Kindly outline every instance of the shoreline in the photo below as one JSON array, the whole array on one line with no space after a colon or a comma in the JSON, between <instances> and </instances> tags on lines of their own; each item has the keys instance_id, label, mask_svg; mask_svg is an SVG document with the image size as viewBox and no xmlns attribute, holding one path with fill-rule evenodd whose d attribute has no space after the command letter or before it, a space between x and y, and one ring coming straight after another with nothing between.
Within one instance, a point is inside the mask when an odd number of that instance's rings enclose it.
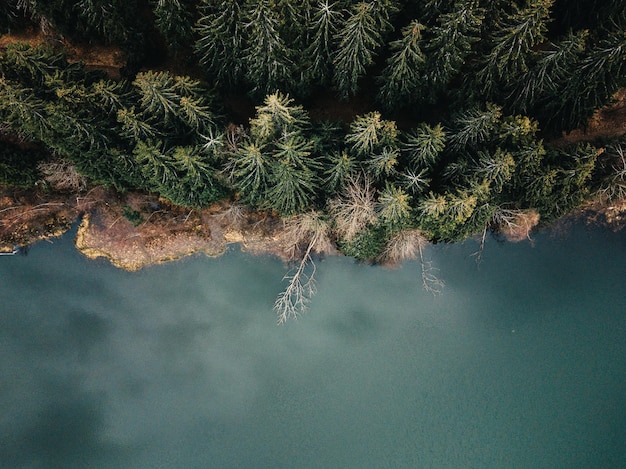
<instances>
[{"instance_id":1,"label":"shoreline","mask_svg":"<svg viewBox=\"0 0 626 469\"><path fill-rule=\"evenodd\" d=\"M16 246L24 247L39 241L50 239L63 235L78 221L79 225L74 242L78 250L89 259L106 258L113 266L129 271L136 271L148 266L169 262L200 253L210 257L218 257L226 251L229 244L239 243L242 250L256 254L267 254L279 257L285 261L293 260L294 246L283 239L284 229L282 220L264 213L249 211L245 208L225 201L201 210L188 210L168 205L154 195L134 193L118 194L100 187L92 188L84 197L54 194L46 201L41 194L30 194L30 197L0 198L0 253L12 253ZM626 200L606 206L591 202L551 226L571 220L577 220L619 231L626 225ZM502 234L508 242L518 242L527 238ZM9 201L17 205L5 207Z\"/></svg>"}]
</instances>

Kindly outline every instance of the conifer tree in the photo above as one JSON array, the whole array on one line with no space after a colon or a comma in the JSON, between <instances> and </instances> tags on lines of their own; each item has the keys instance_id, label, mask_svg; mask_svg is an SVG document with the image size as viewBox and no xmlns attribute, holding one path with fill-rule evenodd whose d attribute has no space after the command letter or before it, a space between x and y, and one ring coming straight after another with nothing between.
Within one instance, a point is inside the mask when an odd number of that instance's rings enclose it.
<instances>
[{"instance_id":1,"label":"conifer tree","mask_svg":"<svg viewBox=\"0 0 626 469\"><path fill-rule=\"evenodd\" d=\"M377 210L379 218L391 228L395 228L400 226L408 220L411 214L411 197L402 189L388 182L380 193L378 199Z\"/></svg>"},{"instance_id":2,"label":"conifer tree","mask_svg":"<svg viewBox=\"0 0 626 469\"><path fill-rule=\"evenodd\" d=\"M493 33L491 39L491 49L485 58L483 67L477 75L477 84L482 87L486 97L492 96L499 84L506 84L511 82L529 69L533 48L538 44L544 41L551 7L554 0L527 0L527 6L521 10L513 4L514 12L506 17Z\"/></svg>"},{"instance_id":3,"label":"conifer tree","mask_svg":"<svg viewBox=\"0 0 626 469\"><path fill-rule=\"evenodd\" d=\"M422 34L425 26L415 20L402 30L402 38L390 43L392 53L380 78L382 85L379 90L378 99L387 109L394 109L401 105L411 104L417 89L421 86L420 80L422 66L425 62L425 57L421 50Z\"/></svg>"},{"instance_id":4,"label":"conifer tree","mask_svg":"<svg viewBox=\"0 0 626 469\"><path fill-rule=\"evenodd\" d=\"M258 206L264 202L270 185L271 177L271 157L264 148L253 142L245 142L239 146L233 155L226 169L235 188L243 200L253 205Z\"/></svg>"},{"instance_id":5,"label":"conifer tree","mask_svg":"<svg viewBox=\"0 0 626 469\"><path fill-rule=\"evenodd\" d=\"M397 143L398 132L395 122L384 120L379 112L373 112L363 115L357 116L350 126L350 130L346 136L346 143L351 145L352 151L357 155L362 157L364 156L373 155L376 151L385 147L395 147Z\"/></svg>"},{"instance_id":6,"label":"conifer tree","mask_svg":"<svg viewBox=\"0 0 626 469\"><path fill-rule=\"evenodd\" d=\"M243 52L243 63L248 81L254 85L254 92L270 93L280 89L291 89L295 82L293 74L294 66L293 58L294 52L281 36L279 28L279 17L272 7L269 0L256 0L254 6L248 4L248 22L245 26L248 40L247 46Z\"/></svg>"},{"instance_id":7,"label":"conifer tree","mask_svg":"<svg viewBox=\"0 0 626 469\"><path fill-rule=\"evenodd\" d=\"M479 151L475 169L476 174L481 178L487 181L493 187L495 192L501 192L503 187L512 177L515 170L515 162L511 153L502 150L498 148L492 153L485 151Z\"/></svg>"},{"instance_id":8,"label":"conifer tree","mask_svg":"<svg viewBox=\"0 0 626 469\"><path fill-rule=\"evenodd\" d=\"M340 190L350 179L354 177L358 168L357 160L346 151L332 153L326 157L326 168L324 172L324 186L329 193L333 194Z\"/></svg>"},{"instance_id":9,"label":"conifer tree","mask_svg":"<svg viewBox=\"0 0 626 469\"><path fill-rule=\"evenodd\" d=\"M308 71L312 80L321 83L327 83L331 75L332 57L336 48L335 42L338 30L343 21L341 12L337 6L337 2L331 3L327 0L320 0L313 9L313 13L309 28L309 33L312 39L307 49L305 54L310 58L311 64Z\"/></svg>"},{"instance_id":10,"label":"conifer tree","mask_svg":"<svg viewBox=\"0 0 626 469\"><path fill-rule=\"evenodd\" d=\"M520 77L510 95L514 108L522 112L526 112L534 108L536 104L540 102L549 105L548 100L559 100L558 95L563 86L579 66L589 33L588 31L583 30L575 33L570 31L567 36L557 43L552 42L546 49L539 52L539 57L535 66Z\"/></svg>"},{"instance_id":11,"label":"conifer tree","mask_svg":"<svg viewBox=\"0 0 626 469\"><path fill-rule=\"evenodd\" d=\"M267 194L266 202L269 207L276 210L285 215L291 215L302 212L311 205L315 192L319 186L319 177L315 174L319 167L315 159L311 157L312 142L305 140L300 134L291 134L280 140L276 145L276 150L273 156L274 161L271 167L272 172L270 181L271 185Z\"/></svg>"},{"instance_id":12,"label":"conifer tree","mask_svg":"<svg viewBox=\"0 0 626 469\"><path fill-rule=\"evenodd\" d=\"M401 144L401 148L402 152L412 164L419 168L428 168L433 166L438 160L446 144L446 134L440 123L434 126L422 123L414 130L404 135L404 138Z\"/></svg>"},{"instance_id":13,"label":"conifer tree","mask_svg":"<svg viewBox=\"0 0 626 469\"><path fill-rule=\"evenodd\" d=\"M377 12L373 2L360 2L354 6L352 14L347 20L343 28L336 36L339 43L338 49L333 59L334 71L334 83L338 90L341 97L346 98L357 93L358 88L358 80L365 74L366 68L372 64L377 49L381 46L382 40L380 25L381 19L376 17Z\"/></svg>"},{"instance_id":14,"label":"conifer tree","mask_svg":"<svg viewBox=\"0 0 626 469\"><path fill-rule=\"evenodd\" d=\"M440 15L437 19L438 25L431 29L431 38L426 47L429 59L426 77L429 88L429 94L433 96L433 91L444 90L453 77L459 73L471 52L472 47L480 38L480 31L485 13L484 9L479 7L477 0L456 2L454 9L450 12Z\"/></svg>"},{"instance_id":15,"label":"conifer tree","mask_svg":"<svg viewBox=\"0 0 626 469\"><path fill-rule=\"evenodd\" d=\"M191 15L186 6L185 0L152 0L153 4L153 9L156 19L155 23L157 28L165 38L170 48L176 52L181 46L185 45L191 37L192 29L192 22Z\"/></svg>"},{"instance_id":16,"label":"conifer tree","mask_svg":"<svg viewBox=\"0 0 626 469\"><path fill-rule=\"evenodd\" d=\"M604 36L585 56L569 77L559 95L552 104L560 105L555 114L563 119L559 128L567 130L586 125L586 120L590 117L594 110L608 104L619 87L626 85L626 38L624 34L626 18L621 21L610 24Z\"/></svg>"},{"instance_id":17,"label":"conifer tree","mask_svg":"<svg viewBox=\"0 0 626 469\"><path fill-rule=\"evenodd\" d=\"M218 2L211 0L202 0L199 8L202 15L196 24L195 31L198 37L194 45L195 52L199 58L199 63L206 71L211 81L221 85L234 85L243 78L244 72L242 61L244 47L243 30L243 14L240 0L222 0Z\"/></svg>"},{"instance_id":18,"label":"conifer tree","mask_svg":"<svg viewBox=\"0 0 626 469\"><path fill-rule=\"evenodd\" d=\"M449 141L451 145L454 149L458 150L466 146L475 146L480 143L492 140L497 137L497 132L502 114L500 106L487 103L487 107L484 111L477 108L471 109L460 114L454 119L455 129L451 134Z\"/></svg>"}]
</instances>

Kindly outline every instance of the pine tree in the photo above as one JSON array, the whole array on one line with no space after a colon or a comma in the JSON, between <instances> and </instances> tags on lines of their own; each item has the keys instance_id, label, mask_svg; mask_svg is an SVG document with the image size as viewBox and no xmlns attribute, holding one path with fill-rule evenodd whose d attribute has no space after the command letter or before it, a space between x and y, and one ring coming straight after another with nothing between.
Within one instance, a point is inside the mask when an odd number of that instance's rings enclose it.
<instances>
[{"instance_id":1,"label":"pine tree","mask_svg":"<svg viewBox=\"0 0 626 469\"><path fill-rule=\"evenodd\" d=\"M46 139L49 133L51 125L46 106L44 101L36 97L27 89L0 77L0 114L4 123L27 139L33 141L41 141Z\"/></svg>"},{"instance_id":2,"label":"pine tree","mask_svg":"<svg viewBox=\"0 0 626 469\"><path fill-rule=\"evenodd\" d=\"M478 73L476 84L482 86L484 94L489 97L493 95L499 85L512 82L521 74L528 71L532 55L533 48L544 41L551 7L554 0L528 0L526 8L520 9L514 6L514 13L507 16L501 25L494 32L491 39L492 47L485 59L483 67Z\"/></svg>"},{"instance_id":3,"label":"pine tree","mask_svg":"<svg viewBox=\"0 0 626 469\"><path fill-rule=\"evenodd\" d=\"M206 100L206 93L203 93L198 81L182 76L174 76L166 72L155 72L150 71L138 73L133 84L139 92L141 112L145 121L170 133L174 130L184 133L186 131L202 132L213 124L213 117Z\"/></svg>"},{"instance_id":4,"label":"pine tree","mask_svg":"<svg viewBox=\"0 0 626 469\"><path fill-rule=\"evenodd\" d=\"M310 79L321 84L327 83L331 75L332 57L336 48L335 40L340 26L343 24L342 15L336 3L331 3L327 0L320 0L313 9L313 15L309 27L309 32L312 39L305 53L311 60L311 64L308 71L310 75Z\"/></svg>"},{"instance_id":5,"label":"pine tree","mask_svg":"<svg viewBox=\"0 0 626 469\"><path fill-rule=\"evenodd\" d=\"M497 137L497 130L498 130L502 113L500 107L492 104L487 104L487 109L483 111L477 108L461 113L454 118L455 129L451 134L449 141L452 148L459 150L467 146L475 146L480 143L492 140Z\"/></svg>"},{"instance_id":6,"label":"pine tree","mask_svg":"<svg viewBox=\"0 0 626 469\"><path fill-rule=\"evenodd\" d=\"M559 105L555 115L561 118L560 129L571 130L580 126L585 126L588 119L596 109L608 104L619 87L626 85L626 38L624 34L626 18L621 22L610 24L604 36L585 56L569 77L562 90L551 105Z\"/></svg>"},{"instance_id":7,"label":"pine tree","mask_svg":"<svg viewBox=\"0 0 626 469\"><path fill-rule=\"evenodd\" d=\"M262 105L256 107L256 117L250 120L251 135L259 141L264 142L279 138L284 135L305 128L309 125L309 117L301 105L293 105L294 100L288 96L278 91L266 96Z\"/></svg>"},{"instance_id":8,"label":"pine tree","mask_svg":"<svg viewBox=\"0 0 626 469\"><path fill-rule=\"evenodd\" d=\"M356 159L345 151L335 152L327 156L324 182L324 187L326 188L326 192L333 194L340 190L349 180L355 176L358 166Z\"/></svg>"},{"instance_id":9,"label":"pine tree","mask_svg":"<svg viewBox=\"0 0 626 469\"><path fill-rule=\"evenodd\" d=\"M173 121L178 113L178 105L181 97L178 91L173 77L167 72L157 72L149 71L147 72L142 72L137 75L133 84L139 90L141 108L146 117L165 123L169 123Z\"/></svg>"},{"instance_id":10,"label":"pine tree","mask_svg":"<svg viewBox=\"0 0 626 469\"><path fill-rule=\"evenodd\" d=\"M425 61L425 57L421 50L422 34L425 26L415 20L402 30L402 38L390 43L392 54L387 61L387 65L383 71L380 80L382 84L378 94L379 101L388 109L394 109L401 105L410 104L416 92L420 87L421 69Z\"/></svg>"},{"instance_id":11,"label":"pine tree","mask_svg":"<svg viewBox=\"0 0 626 469\"><path fill-rule=\"evenodd\" d=\"M165 38L170 48L176 52L180 47L184 45L190 40L192 32L192 21L190 12L188 11L184 0L152 0L153 6L153 11L156 18L155 24L157 28Z\"/></svg>"},{"instance_id":12,"label":"pine tree","mask_svg":"<svg viewBox=\"0 0 626 469\"><path fill-rule=\"evenodd\" d=\"M382 41L380 26L380 20L377 20L374 2L361 2L354 6L352 15L348 18L343 28L336 36L339 43L338 49L333 59L334 71L334 83L338 90L341 97L346 98L357 93L358 88L358 80L366 73L366 67L370 66L373 62L376 51L381 45Z\"/></svg>"},{"instance_id":13,"label":"pine tree","mask_svg":"<svg viewBox=\"0 0 626 469\"><path fill-rule=\"evenodd\" d=\"M559 100L558 95L563 86L579 66L589 33L586 29L575 33L571 32L563 39L557 43L551 42L548 48L539 52L539 58L535 66L520 77L510 95L514 108L522 112L526 112L534 108L538 102L549 104L550 100Z\"/></svg>"},{"instance_id":14,"label":"pine tree","mask_svg":"<svg viewBox=\"0 0 626 469\"><path fill-rule=\"evenodd\" d=\"M122 125L120 135L134 142L142 140L147 140L153 138L157 135L157 130L140 115L135 112L135 107L119 109L117 115L117 122Z\"/></svg>"},{"instance_id":15,"label":"pine tree","mask_svg":"<svg viewBox=\"0 0 626 469\"><path fill-rule=\"evenodd\" d=\"M243 54L243 64L248 81L254 85L254 91L267 94L280 89L290 89L295 83L293 74L294 66L293 60L294 52L280 35L279 26L279 17L273 9L269 0L257 0L255 6L250 7L248 14L248 22L245 27L247 34L248 42Z\"/></svg>"},{"instance_id":16,"label":"pine tree","mask_svg":"<svg viewBox=\"0 0 626 469\"><path fill-rule=\"evenodd\" d=\"M199 8L202 14L196 24L195 31L198 37L194 45L195 52L199 58L199 63L206 71L210 79L217 84L233 86L243 78L245 72L242 63L244 44L241 4L241 0L224 0L217 2L210 0L202 0Z\"/></svg>"},{"instance_id":17,"label":"pine tree","mask_svg":"<svg viewBox=\"0 0 626 469\"><path fill-rule=\"evenodd\" d=\"M477 0L471 0L457 3L452 11L439 16L437 20L438 24L430 30L432 36L426 48L428 55L428 69L425 77L428 82L430 96L436 90L445 90L452 78L459 73L471 53L472 47L480 38L480 31L484 18L485 13L484 9L479 7Z\"/></svg>"},{"instance_id":18,"label":"pine tree","mask_svg":"<svg viewBox=\"0 0 626 469\"><path fill-rule=\"evenodd\" d=\"M395 122L382 119L380 112L372 112L364 115L357 116L350 126L350 130L346 136L346 143L352 145L351 150L357 155L361 157L371 155L387 146L391 148L397 146L398 131Z\"/></svg>"},{"instance_id":19,"label":"pine tree","mask_svg":"<svg viewBox=\"0 0 626 469\"><path fill-rule=\"evenodd\" d=\"M482 179L491 184L495 192L501 192L504 186L513 176L515 169L515 162L511 153L502 150L498 148L492 153L485 151L479 151L475 169L476 174Z\"/></svg>"},{"instance_id":20,"label":"pine tree","mask_svg":"<svg viewBox=\"0 0 626 469\"><path fill-rule=\"evenodd\" d=\"M271 156L266 153L264 148L250 142L246 142L239 146L229 163L229 165L226 169L234 186L239 192L242 199L253 205L259 205L263 203L270 185L271 171Z\"/></svg>"},{"instance_id":21,"label":"pine tree","mask_svg":"<svg viewBox=\"0 0 626 469\"><path fill-rule=\"evenodd\" d=\"M137 9L136 0L77 0L74 4L74 8L78 13L80 19L86 21L86 34L89 30L98 32L103 38L109 42L125 43L126 45L131 42L137 42L139 37L135 22L137 17ZM62 12L66 14L65 21L67 18L67 12Z\"/></svg>"},{"instance_id":22,"label":"pine tree","mask_svg":"<svg viewBox=\"0 0 626 469\"><path fill-rule=\"evenodd\" d=\"M380 219L391 228L395 228L403 225L409 218L411 214L411 197L400 188L388 182L380 193L378 198L377 211Z\"/></svg>"},{"instance_id":23,"label":"pine tree","mask_svg":"<svg viewBox=\"0 0 626 469\"><path fill-rule=\"evenodd\" d=\"M412 164L419 168L428 168L435 165L446 145L446 134L440 123L433 127L423 123L414 130L405 135L401 145L402 152Z\"/></svg>"},{"instance_id":24,"label":"pine tree","mask_svg":"<svg viewBox=\"0 0 626 469\"><path fill-rule=\"evenodd\" d=\"M156 191L158 188L165 187L174 183L177 177L174 162L169 154L163 151L162 144L158 142L148 141L147 142L139 141L133 151L134 159L140 167L141 171L145 178L145 189Z\"/></svg>"}]
</instances>

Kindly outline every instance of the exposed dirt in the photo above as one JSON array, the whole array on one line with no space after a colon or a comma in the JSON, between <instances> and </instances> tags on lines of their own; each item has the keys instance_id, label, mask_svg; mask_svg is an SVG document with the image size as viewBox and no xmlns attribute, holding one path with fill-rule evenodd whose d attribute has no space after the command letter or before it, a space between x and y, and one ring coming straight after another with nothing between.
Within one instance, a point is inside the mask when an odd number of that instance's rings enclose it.
<instances>
[{"instance_id":1,"label":"exposed dirt","mask_svg":"<svg viewBox=\"0 0 626 469\"><path fill-rule=\"evenodd\" d=\"M565 146L585 141L591 141L600 138L606 138L619 137L626 134L626 87L616 93L615 98L615 102L611 105L596 111L589 121L586 129L578 129L573 131L568 134L563 133L562 137L551 142L553 144L557 146Z\"/></svg>"},{"instance_id":2,"label":"exposed dirt","mask_svg":"<svg viewBox=\"0 0 626 469\"><path fill-rule=\"evenodd\" d=\"M0 252L11 252L14 246L25 246L39 240L54 237L64 233L78 216L78 211L76 201L66 195L61 194L53 195L37 191L9 190L0 190Z\"/></svg>"},{"instance_id":3,"label":"exposed dirt","mask_svg":"<svg viewBox=\"0 0 626 469\"><path fill-rule=\"evenodd\" d=\"M256 252L268 252L284 257L282 248L273 235L279 225L276 219L257 213L242 212L235 216L232 207L227 204L218 204L203 210L187 210L172 206L150 195L130 193L110 204L105 198L93 205L84 215L77 234L76 245L89 258L106 257L116 266L129 270L138 270L145 266L169 261L197 253L216 256L224 252L228 243L240 242L243 248Z\"/></svg>"},{"instance_id":4,"label":"exposed dirt","mask_svg":"<svg viewBox=\"0 0 626 469\"><path fill-rule=\"evenodd\" d=\"M4 49L8 46L15 43L26 43L34 47L45 45L53 47L57 47L61 46L65 51L69 62L83 62L86 70L99 70L104 72L112 79L121 79L121 70L126 64L127 59L124 53L118 47L92 44L76 44L51 34L45 34L38 30L28 30L19 33L0 35L0 50Z\"/></svg>"}]
</instances>

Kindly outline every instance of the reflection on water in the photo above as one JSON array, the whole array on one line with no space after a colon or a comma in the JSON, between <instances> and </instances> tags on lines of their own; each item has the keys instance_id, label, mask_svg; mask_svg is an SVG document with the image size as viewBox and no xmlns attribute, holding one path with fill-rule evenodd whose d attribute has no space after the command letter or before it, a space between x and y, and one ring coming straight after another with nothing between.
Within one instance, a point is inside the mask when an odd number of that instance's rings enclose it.
<instances>
[{"instance_id":1,"label":"reflection on water","mask_svg":"<svg viewBox=\"0 0 626 469\"><path fill-rule=\"evenodd\" d=\"M361 265L344 258L329 258L318 264L318 292L307 315L278 328L271 310L275 296L282 288L283 265L275 259L250 257L235 250L218 259L194 258L129 274L83 258L72 248L70 237L34 246L27 257L9 256L0 259L0 467L196 468L399 468L432 467L531 468L626 467L626 353L625 236L578 228L560 240L538 235L534 245L489 243L479 268L470 256L476 244L431 247L428 252L447 284L442 296L432 297L421 290L418 265L411 263L396 271Z\"/></svg>"}]
</instances>

